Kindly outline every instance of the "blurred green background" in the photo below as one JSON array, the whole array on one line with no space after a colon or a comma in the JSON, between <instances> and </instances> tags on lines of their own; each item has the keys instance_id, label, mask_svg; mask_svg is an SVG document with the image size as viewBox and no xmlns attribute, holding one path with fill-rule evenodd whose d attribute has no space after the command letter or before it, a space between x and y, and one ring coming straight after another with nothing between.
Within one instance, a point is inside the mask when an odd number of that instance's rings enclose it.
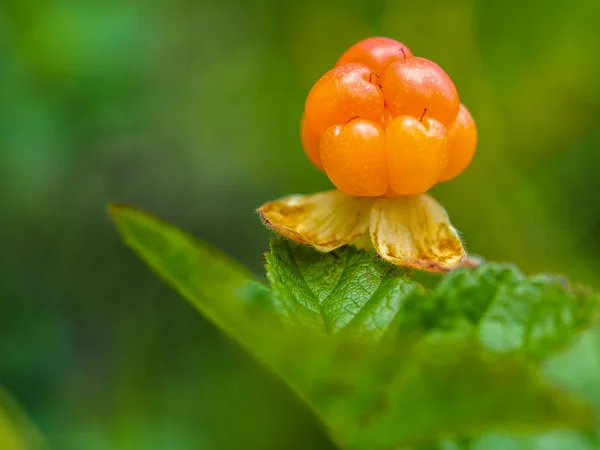
<instances>
[{"instance_id":1,"label":"blurred green background","mask_svg":"<svg viewBox=\"0 0 600 450\"><path fill-rule=\"evenodd\" d=\"M474 162L462 176L433 190L461 231L470 251L490 259L515 261L525 272L560 272L599 289L600 251L600 31L600 1L588 0L566 2L473 0L413 2L374 0L284 2L280 0L53 0L2 0L0 10L0 382L17 397L55 449L282 449L331 448L310 414L277 381L160 282L121 243L103 208L111 200L133 204L171 221L232 254L260 274L269 237L253 210L262 203L290 193L310 193L331 187L327 179L308 163L299 144L298 127L306 93L348 46L369 35L384 35L401 40L416 54L435 60L450 74L479 125L480 142Z\"/></svg>"}]
</instances>

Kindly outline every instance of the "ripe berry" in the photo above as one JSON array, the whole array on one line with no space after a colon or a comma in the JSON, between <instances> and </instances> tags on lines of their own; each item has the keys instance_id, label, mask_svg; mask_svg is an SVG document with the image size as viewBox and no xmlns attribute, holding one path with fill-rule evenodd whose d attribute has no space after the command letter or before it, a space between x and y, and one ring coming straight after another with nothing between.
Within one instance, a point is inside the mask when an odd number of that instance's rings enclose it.
<instances>
[{"instance_id":1,"label":"ripe berry","mask_svg":"<svg viewBox=\"0 0 600 450\"><path fill-rule=\"evenodd\" d=\"M394 116L409 115L419 118L426 108L427 116L441 122L445 125L450 125L457 116L460 103L457 91L451 79L438 65L427 59L418 57L414 57L390 64L384 73L381 82L386 104Z\"/></svg>"},{"instance_id":2,"label":"ripe berry","mask_svg":"<svg viewBox=\"0 0 600 450\"><path fill-rule=\"evenodd\" d=\"M386 193L388 189L388 180L384 142L384 130L380 125L371 121L357 118L346 124L333 126L328 129L321 138L320 147L320 156L324 169L332 183L340 190L350 195L357 196L380 196Z\"/></svg>"},{"instance_id":3,"label":"ripe berry","mask_svg":"<svg viewBox=\"0 0 600 450\"><path fill-rule=\"evenodd\" d=\"M320 135L328 128L334 125L347 123L351 119L357 117L379 122L384 108L383 94L377 85L369 82L372 72L369 68L364 65L356 63L349 63L335 68L326 73L322 78L318 80L309 93L305 105L306 120L314 134Z\"/></svg>"},{"instance_id":4,"label":"ripe berry","mask_svg":"<svg viewBox=\"0 0 600 450\"><path fill-rule=\"evenodd\" d=\"M472 160L477 144L477 131L474 120L465 106L461 104L457 118L448 129L449 163L439 181L447 181L455 177L465 170Z\"/></svg>"},{"instance_id":5,"label":"ripe berry","mask_svg":"<svg viewBox=\"0 0 600 450\"><path fill-rule=\"evenodd\" d=\"M319 145L320 137L312 132L306 120L306 118L303 114L301 121L301 137L303 148L310 161L318 168L321 170L323 170L319 153Z\"/></svg>"},{"instance_id":6,"label":"ripe berry","mask_svg":"<svg viewBox=\"0 0 600 450\"><path fill-rule=\"evenodd\" d=\"M338 66L349 63L360 63L365 65L379 76L382 76L384 71L392 62L409 58L413 56L409 48L397 41L389 38L381 37L372 37L363 40L350 47L341 57L335 65Z\"/></svg>"},{"instance_id":7,"label":"ripe berry","mask_svg":"<svg viewBox=\"0 0 600 450\"><path fill-rule=\"evenodd\" d=\"M446 128L439 122L430 118L424 118L422 122L412 116L400 116L393 119L386 128L385 137L385 150L390 189L394 193L398 195L412 195L424 193L436 184L447 165L449 157Z\"/></svg>"},{"instance_id":8,"label":"ripe berry","mask_svg":"<svg viewBox=\"0 0 600 450\"><path fill-rule=\"evenodd\" d=\"M302 143L307 156L319 169L324 171L339 190L354 196L408 196L424 193L438 182L454 178L466 168L472 159L477 142L477 133L473 119L466 108L462 105L452 80L438 65L424 58L416 57L401 42L381 37L373 37L359 42L346 51L338 61L335 67L318 80L309 93L301 126Z\"/></svg>"}]
</instances>

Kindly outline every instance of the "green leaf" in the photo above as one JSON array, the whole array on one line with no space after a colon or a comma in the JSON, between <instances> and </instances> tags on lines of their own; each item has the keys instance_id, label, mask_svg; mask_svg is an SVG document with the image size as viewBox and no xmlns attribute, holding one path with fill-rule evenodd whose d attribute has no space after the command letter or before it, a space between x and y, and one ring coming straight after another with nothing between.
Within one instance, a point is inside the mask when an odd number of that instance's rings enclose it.
<instances>
[{"instance_id":1,"label":"green leaf","mask_svg":"<svg viewBox=\"0 0 600 450\"><path fill-rule=\"evenodd\" d=\"M12 397L4 390L0 386L0 449L5 450L40 450L46 448L43 440L35 427L30 421Z\"/></svg>"},{"instance_id":2,"label":"green leaf","mask_svg":"<svg viewBox=\"0 0 600 450\"><path fill-rule=\"evenodd\" d=\"M329 426L337 442L344 443L344 448L359 449L386 449L398 446L430 442L449 436L476 435L490 431L525 432L539 431L560 427L575 427L592 423L590 412L578 399L557 391L542 380L536 368L519 358L494 354L461 339L460 338L385 341L371 347L351 346L332 355L330 365L322 365L327 371L314 379L307 393L309 401Z\"/></svg>"},{"instance_id":3,"label":"green leaf","mask_svg":"<svg viewBox=\"0 0 600 450\"><path fill-rule=\"evenodd\" d=\"M373 337L384 336L393 322L392 332L402 334L435 332L473 338L489 349L500 352L514 352L531 357L540 358L564 348L582 331L590 327L598 315L598 297L579 287L571 288L562 277L546 275L526 277L515 266L508 264L485 264L474 270L460 269L447 274L428 292L412 277L410 272L387 263L371 253L347 247L330 254L323 254L283 239L275 239L267 258L268 276L283 314L294 318L297 323L334 334L345 329Z\"/></svg>"},{"instance_id":4,"label":"green leaf","mask_svg":"<svg viewBox=\"0 0 600 450\"><path fill-rule=\"evenodd\" d=\"M596 411L600 411L600 326L596 326L583 333L569 349L551 357L543 364L543 372L546 378L579 395L595 407ZM566 430L557 430L535 435L518 436L496 433L489 433L471 441L466 445L456 449L467 450L594 450L600 448L600 423L597 416L595 429L584 432L577 432ZM419 447L419 450L426 450L426 447Z\"/></svg>"},{"instance_id":5,"label":"green leaf","mask_svg":"<svg viewBox=\"0 0 600 450\"><path fill-rule=\"evenodd\" d=\"M546 275L526 277L511 264L485 264L473 270L459 269L445 276L438 286L425 296L409 298L403 308L403 313L397 319L398 329L402 332L439 330L457 335L470 336L480 341L485 347L498 352L515 352L536 358L542 358L567 346L582 331L590 327L597 317L598 297L580 287L570 288L562 277Z\"/></svg>"},{"instance_id":6,"label":"green leaf","mask_svg":"<svg viewBox=\"0 0 600 450\"><path fill-rule=\"evenodd\" d=\"M270 253L266 256L268 277L276 296L283 306L283 310L300 324L320 330L329 334L335 334L345 329L373 336L378 336L384 333L404 301L420 289L419 285L408 278L405 270L389 264L372 253L358 250L352 247L345 247L334 253L324 254L281 238L273 240Z\"/></svg>"},{"instance_id":7,"label":"green leaf","mask_svg":"<svg viewBox=\"0 0 600 450\"><path fill-rule=\"evenodd\" d=\"M341 448L378 450L427 443L454 436L472 436L492 431L541 431L557 427L581 427L591 423L590 409L577 398L555 389L541 378L536 366L524 358L525 354L547 353L552 346L564 344L584 322L580 308L592 311L576 292L565 291L554 279L528 279L513 271L494 266L470 273L464 271L444 276L433 291L426 291L409 272L384 262L371 253L347 247L326 255L282 239L275 239L266 260L271 289L254 281L245 268L168 224L130 207L114 206L109 210L126 241L155 271L215 323L279 374L316 412ZM498 322L516 336L529 335L530 339L510 340L511 346L493 347L482 337L481 328ZM515 296L519 305L529 302L539 306L519 309L516 315L510 309L510 296ZM556 305L573 295L571 313L557 312ZM507 288L499 288L501 295L491 288L498 284ZM549 300L553 308L538 307ZM529 327L525 333L516 330Z\"/></svg>"}]
</instances>

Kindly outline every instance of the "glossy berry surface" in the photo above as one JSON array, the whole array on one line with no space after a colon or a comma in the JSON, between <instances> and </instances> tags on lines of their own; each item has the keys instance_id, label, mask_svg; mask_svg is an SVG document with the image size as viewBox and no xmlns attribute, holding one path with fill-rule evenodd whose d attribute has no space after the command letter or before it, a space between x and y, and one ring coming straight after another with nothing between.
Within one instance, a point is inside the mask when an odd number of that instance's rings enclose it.
<instances>
[{"instance_id":1,"label":"glossy berry surface","mask_svg":"<svg viewBox=\"0 0 600 450\"><path fill-rule=\"evenodd\" d=\"M475 123L470 113L466 107L461 104L457 118L448 130L449 160L448 164L444 172L440 178L441 182L450 180L462 173L470 163L474 155L476 149L478 136Z\"/></svg>"},{"instance_id":2,"label":"glossy berry surface","mask_svg":"<svg viewBox=\"0 0 600 450\"><path fill-rule=\"evenodd\" d=\"M394 118L387 127L385 135L385 148L390 190L396 194L411 195L425 192L435 185L448 164L449 153L448 149L446 128L439 122L426 117L422 122L414 117L405 115Z\"/></svg>"},{"instance_id":3,"label":"glossy berry surface","mask_svg":"<svg viewBox=\"0 0 600 450\"><path fill-rule=\"evenodd\" d=\"M359 42L348 49L340 58L336 64L338 66L350 63L359 63L364 65L381 78L386 68L393 62L404 60L413 56L412 52L403 44L390 38L382 37L372 37Z\"/></svg>"},{"instance_id":4,"label":"glossy berry surface","mask_svg":"<svg viewBox=\"0 0 600 450\"><path fill-rule=\"evenodd\" d=\"M319 150L320 136L314 133L309 126L305 116L303 116L301 120L301 129L300 131L302 143L305 152L310 160L315 166L321 170L323 169L320 155Z\"/></svg>"},{"instance_id":5,"label":"glossy berry surface","mask_svg":"<svg viewBox=\"0 0 600 450\"><path fill-rule=\"evenodd\" d=\"M394 116L403 115L411 115L419 118L426 108L428 116L448 125L453 122L458 113L460 103L457 91L450 77L436 64L424 58L415 57L404 61L392 63L386 70L382 78L381 83L386 103Z\"/></svg>"},{"instance_id":6,"label":"glossy berry surface","mask_svg":"<svg viewBox=\"0 0 600 450\"><path fill-rule=\"evenodd\" d=\"M463 172L472 160L477 144L477 133L474 120L465 106L461 104L455 85L441 67L428 59L417 57L402 43L385 37L372 37L353 45L340 57L335 66L318 80L308 94L301 123L301 140L307 156L314 165L325 172L331 181L339 190L354 196L410 196L425 192L439 182L450 180Z\"/></svg>"},{"instance_id":7,"label":"glossy berry surface","mask_svg":"<svg viewBox=\"0 0 600 450\"><path fill-rule=\"evenodd\" d=\"M378 86L370 82L372 71L364 65L355 63L350 63L335 68L326 73L314 86L309 93L305 105L305 116L313 132L319 135L332 125L345 123L357 116L368 120L379 121L384 109L384 103L383 94Z\"/></svg>"},{"instance_id":8,"label":"glossy berry surface","mask_svg":"<svg viewBox=\"0 0 600 450\"><path fill-rule=\"evenodd\" d=\"M385 131L381 125L364 119L357 118L344 125L331 126L323 135L320 142L320 156L325 171L333 184L342 191L350 195L361 196L382 196L388 191L388 178L386 165L385 142Z\"/></svg>"}]
</instances>

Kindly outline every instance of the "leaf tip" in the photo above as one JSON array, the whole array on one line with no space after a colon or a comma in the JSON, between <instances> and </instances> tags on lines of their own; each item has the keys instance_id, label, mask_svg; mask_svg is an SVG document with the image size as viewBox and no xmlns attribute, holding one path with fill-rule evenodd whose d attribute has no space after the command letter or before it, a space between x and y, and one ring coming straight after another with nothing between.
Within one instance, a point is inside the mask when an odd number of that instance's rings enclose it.
<instances>
[{"instance_id":1,"label":"leaf tip","mask_svg":"<svg viewBox=\"0 0 600 450\"><path fill-rule=\"evenodd\" d=\"M114 218L115 216L120 214L125 211L130 210L135 210L135 208L129 205L121 203L115 202L113 203L109 203L106 207L106 211L108 215Z\"/></svg>"},{"instance_id":2,"label":"leaf tip","mask_svg":"<svg viewBox=\"0 0 600 450\"><path fill-rule=\"evenodd\" d=\"M105 210L116 226L118 231L123 235L127 234L127 230L129 227L130 220L138 217L144 217L153 218L143 211L130 205L116 202L107 205Z\"/></svg>"}]
</instances>

